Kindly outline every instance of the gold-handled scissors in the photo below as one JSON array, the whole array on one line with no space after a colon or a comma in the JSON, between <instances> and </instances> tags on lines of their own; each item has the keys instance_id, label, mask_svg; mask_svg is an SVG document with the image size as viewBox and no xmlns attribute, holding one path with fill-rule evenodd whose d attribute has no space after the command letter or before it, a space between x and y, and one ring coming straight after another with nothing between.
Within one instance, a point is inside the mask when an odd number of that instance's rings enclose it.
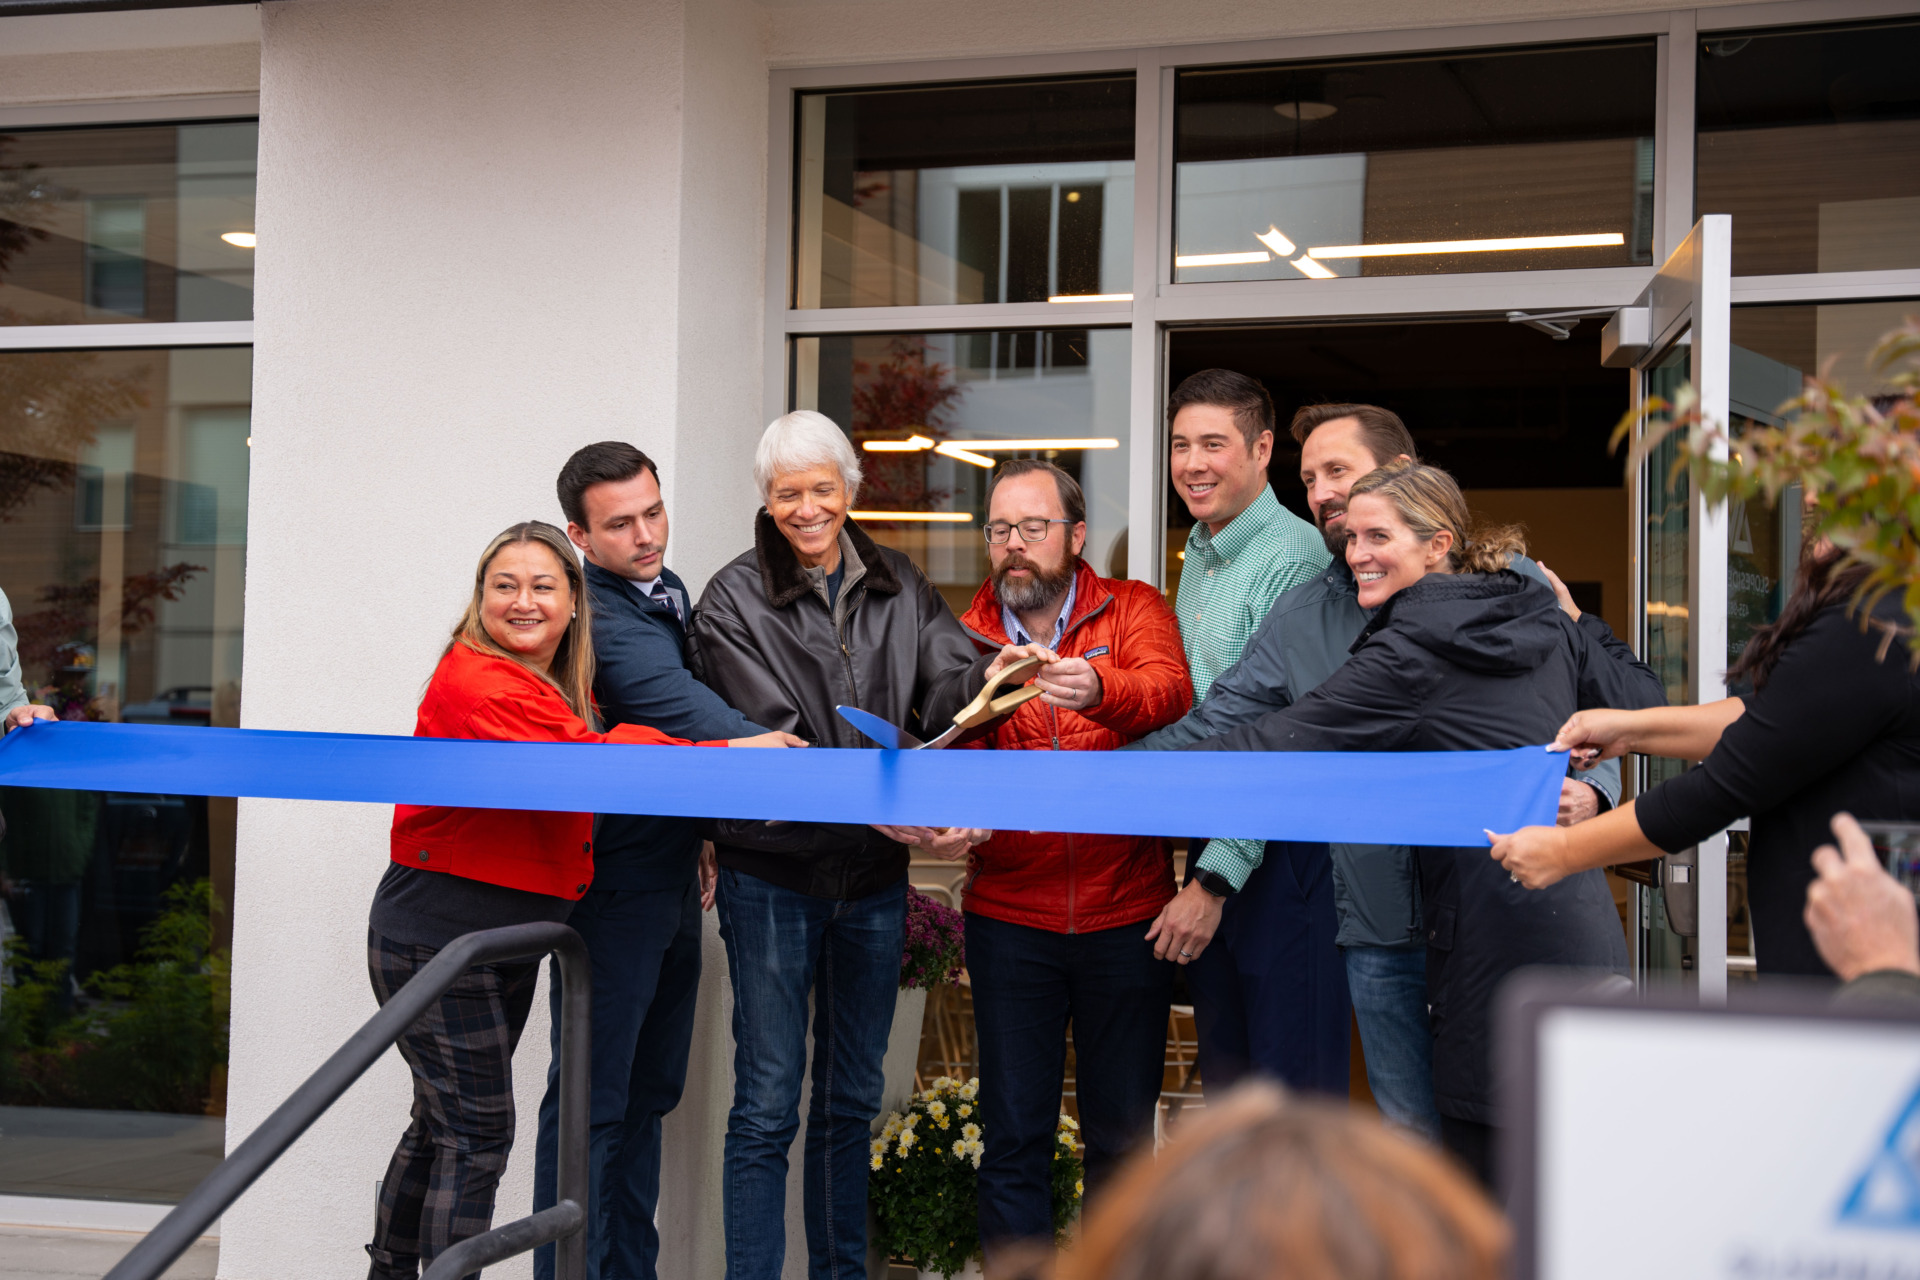
<instances>
[{"instance_id":1,"label":"gold-handled scissors","mask_svg":"<svg viewBox=\"0 0 1920 1280\"><path fill-rule=\"evenodd\" d=\"M842 705L836 708L841 717L885 748L892 750L940 749L949 745L961 734L1009 714L1043 692L1037 684L1028 683L1044 663L1040 657L1027 657L1010 664L988 680L979 694L956 714L950 727L931 741L924 742L877 716L858 708ZM1002 693L1011 685L1023 686Z\"/></svg>"}]
</instances>

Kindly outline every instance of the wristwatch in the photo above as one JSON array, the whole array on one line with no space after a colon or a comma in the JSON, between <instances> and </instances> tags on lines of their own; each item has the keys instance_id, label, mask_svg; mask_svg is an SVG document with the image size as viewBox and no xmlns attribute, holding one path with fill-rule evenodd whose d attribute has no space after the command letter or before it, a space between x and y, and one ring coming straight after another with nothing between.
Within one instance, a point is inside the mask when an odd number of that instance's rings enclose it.
<instances>
[{"instance_id":1,"label":"wristwatch","mask_svg":"<svg viewBox=\"0 0 1920 1280\"><path fill-rule=\"evenodd\" d=\"M1218 873L1202 868L1196 868L1189 877L1190 882L1198 883L1210 896L1223 899L1231 896L1237 891L1228 879Z\"/></svg>"}]
</instances>

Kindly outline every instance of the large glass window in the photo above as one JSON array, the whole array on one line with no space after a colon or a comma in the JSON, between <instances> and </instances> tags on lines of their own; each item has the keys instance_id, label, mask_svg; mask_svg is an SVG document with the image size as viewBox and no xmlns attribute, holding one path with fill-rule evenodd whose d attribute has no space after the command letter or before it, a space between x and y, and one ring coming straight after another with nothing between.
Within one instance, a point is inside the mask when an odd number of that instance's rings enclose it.
<instances>
[{"instance_id":1,"label":"large glass window","mask_svg":"<svg viewBox=\"0 0 1920 1280\"><path fill-rule=\"evenodd\" d=\"M251 320L257 125L250 121L11 131L0 135L0 325L37 324Z\"/></svg>"},{"instance_id":2,"label":"large glass window","mask_svg":"<svg viewBox=\"0 0 1920 1280\"><path fill-rule=\"evenodd\" d=\"M1920 20L1910 19L1828 29L1715 33L1703 38L1697 49L1697 211L1733 214L1733 271L1740 275L1920 268L1920 81L1912 70L1920 59Z\"/></svg>"},{"instance_id":3,"label":"large glass window","mask_svg":"<svg viewBox=\"0 0 1920 1280\"><path fill-rule=\"evenodd\" d=\"M1104 576L1126 577L1128 457L1129 334L1119 329L1053 329L929 334L806 337L794 340L792 406L820 411L848 430L860 451L866 478L853 515L876 541L907 552L959 613L987 577L985 485L997 461L1012 457L1046 457L1076 477L1086 494L1088 534L1083 556Z\"/></svg>"},{"instance_id":4,"label":"large glass window","mask_svg":"<svg viewBox=\"0 0 1920 1280\"><path fill-rule=\"evenodd\" d=\"M793 305L800 308L1022 302L1123 293L1131 289L1134 80L1128 76L802 95L798 107Z\"/></svg>"},{"instance_id":5,"label":"large glass window","mask_svg":"<svg viewBox=\"0 0 1920 1280\"><path fill-rule=\"evenodd\" d=\"M1730 411L1735 432L1755 424L1779 425L1783 420L1782 404L1799 395L1807 378L1824 370L1850 392L1878 395L1894 390L1867 362L1877 341L1917 308L1914 300L1798 306L1736 307L1731 316ZM1801 549L1802 528L1797 490L1791 490L1776 504L1757 497L1737 505L1729 512L1728 663L1737 659L1759 627L1777 618L1792 587Z\"/></svg>"},{"instance_id":6,"label":"large glass window","mask_svg":"<svg viewBox=\"0 0 1920 1280\"><path fill-rule=\"evenodd\" d=\"M1176 106L1176 282L1320 278L1613 266L1651 261L1656 48L1651 40L1567 48L1500 50L1250 67L1188 69L1179 73Z\"/></svg>"},{"instance_id":7,"label":"large glass window","mask_svg":"<svg viewBox=\"0 0 1920 1280\"><path fill-rule=\"evenodd\" d=\"M0 788L0 875L4 984L0 996L0 1193L168 1202L185 1193L222 1157L225 1101L227 973L234 856L235 802L201 797ZM239 724L252 353L246 348L0 353L0 584L11 607L29 696L54 705L62 718L194 726Z\"/></svg>"}]
</instances>

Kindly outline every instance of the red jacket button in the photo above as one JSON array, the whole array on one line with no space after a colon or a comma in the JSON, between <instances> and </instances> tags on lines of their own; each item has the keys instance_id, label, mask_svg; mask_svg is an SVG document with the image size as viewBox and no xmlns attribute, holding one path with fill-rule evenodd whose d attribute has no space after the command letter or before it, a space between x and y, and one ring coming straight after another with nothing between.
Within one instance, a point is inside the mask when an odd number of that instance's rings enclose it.
<instances>
[{"instance_id":1,"label":"red jacket button","mask_svg":"<svg viewBox=\"0 0 1920 1280\"><path fill-rule=\"evenodd\" d=\"M418 851L418 860L424 863L429 861L429 852L425 850Z\"/></svg>"},{"instance_id":2,"label":"red jacket button","mask_svg":"<svg viewBox=\"0 0 1920 1280\"><path fill-rule=\"evenodd\" d=\"M576 887L576 893L583 893L587 890L587 885L583 883Z\"/></svg>"},{"instance_id":3,"label":"red jacket button","mask_svg":"<svg viewBox=\"0 0 1920 1280\"><path fill-rule=\"evenodd\" d=\"M591 851L591 842L583 842L583 852L590 853Z\"/></svg>"}]
</instances>

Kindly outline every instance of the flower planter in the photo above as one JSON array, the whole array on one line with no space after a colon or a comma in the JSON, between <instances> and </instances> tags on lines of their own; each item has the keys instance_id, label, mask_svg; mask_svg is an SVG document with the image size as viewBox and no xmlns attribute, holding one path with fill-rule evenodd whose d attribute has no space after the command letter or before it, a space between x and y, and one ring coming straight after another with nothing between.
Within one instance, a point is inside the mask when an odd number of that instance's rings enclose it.
<instances>
[{"instance_id":1,"label":"flower planter","mask_svg":"<svg viewBox=\"0 0 1920 1280\"><path fill-rule=\"evenodd\" d=\"M962 1270L955 1274L954 1280L982 1280L983 1273L979 1259L970 1259ZM932 1272L920 1271L916 1273L919 1280L944 1280L940 1272Z\"/></svg>"}]
</instances>

